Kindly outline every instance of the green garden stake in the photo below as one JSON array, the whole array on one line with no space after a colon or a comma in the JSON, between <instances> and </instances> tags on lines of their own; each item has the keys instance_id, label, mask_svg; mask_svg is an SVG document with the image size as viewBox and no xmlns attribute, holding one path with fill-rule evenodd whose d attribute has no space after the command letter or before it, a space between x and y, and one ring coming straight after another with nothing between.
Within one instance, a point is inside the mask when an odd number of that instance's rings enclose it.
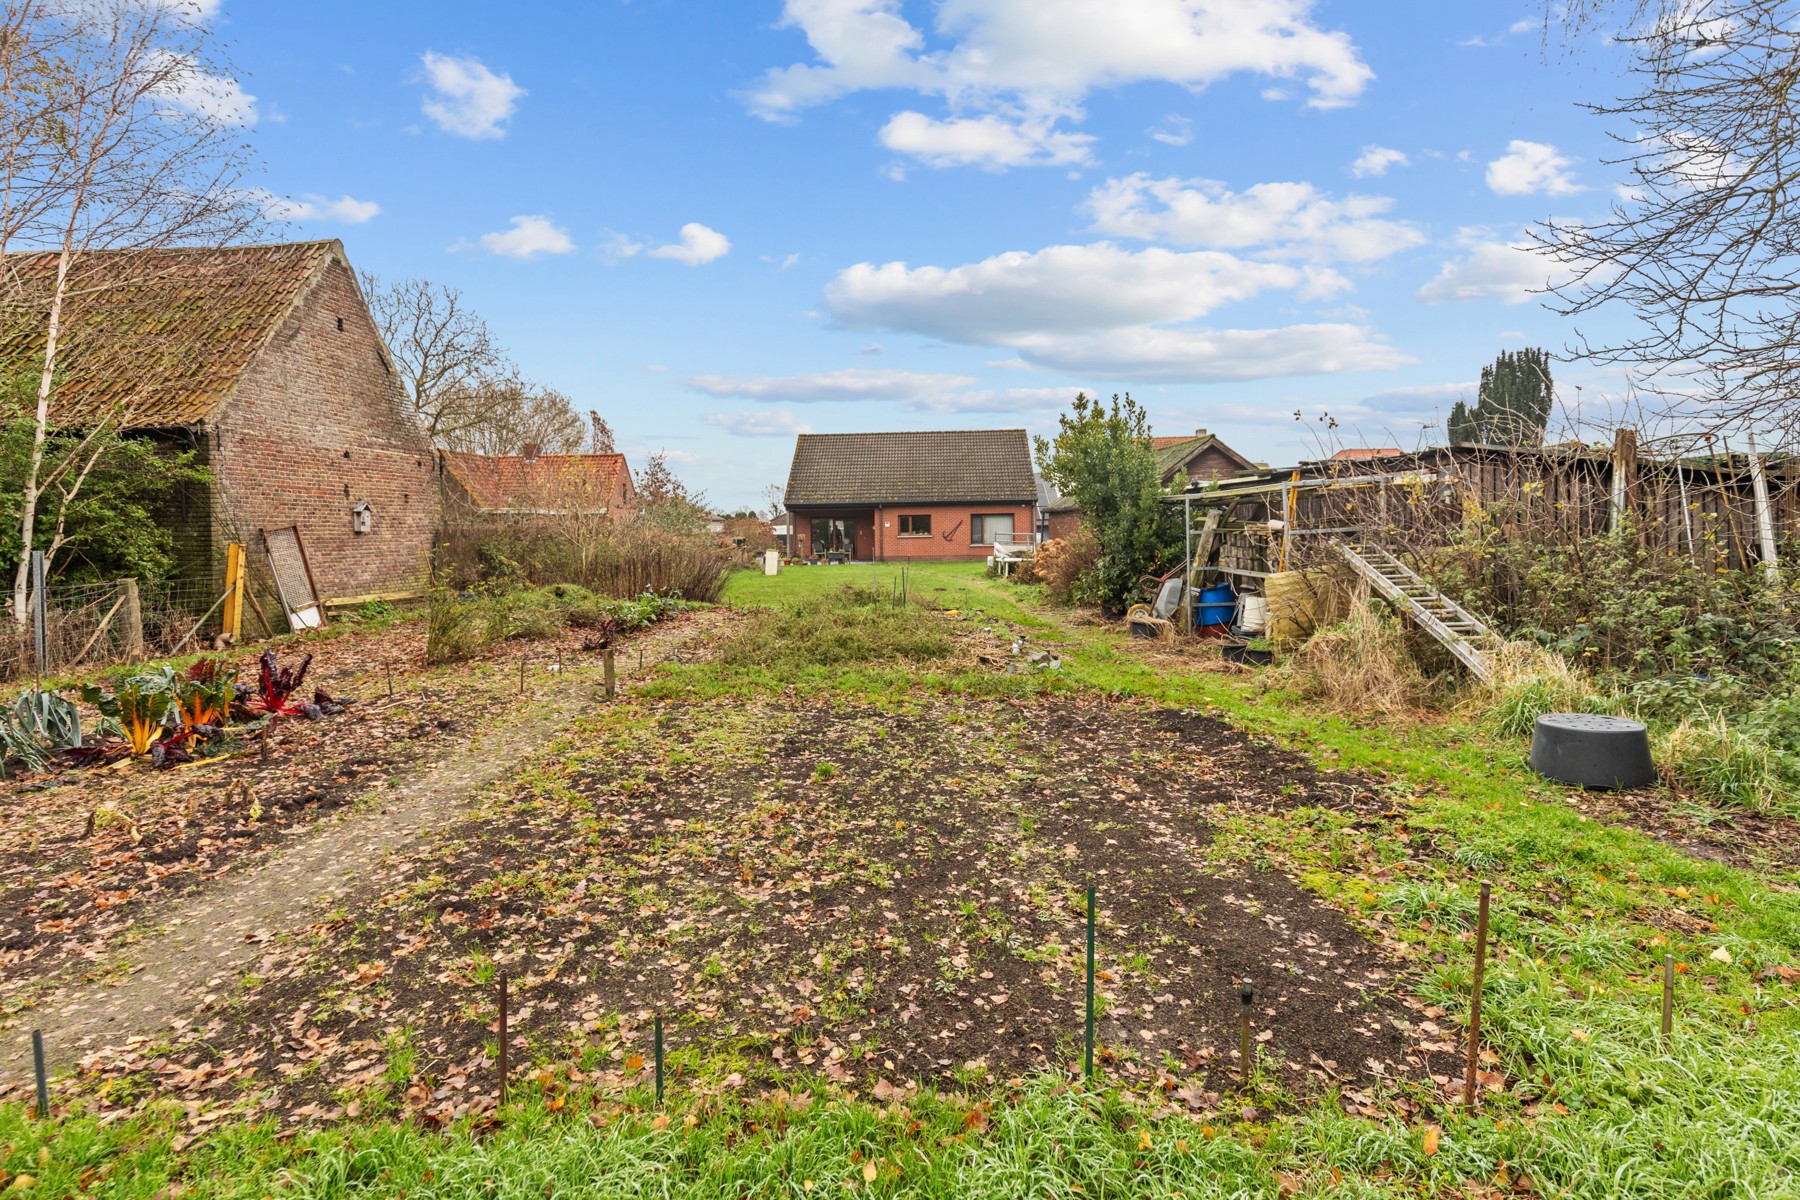
<instances>
[{"instance_id":1,"label":"green garden stake","mask_svg":"<svg viewBox=\"0 0 1800 1200\"><path fill-rule=\"evenodd\" d=\"M32 1033L32 1045L34 1061L36 1087L37 1111L39 1119L48 1119L50 1110L48 1096L46 1067L42 1032L34 1029Z\"/></svg>"},{"instance_id":2,"label":"green garden stake","mask_svg":"<svg viewBox=\"0 0 1800 1200\"><path fill-rule=\"evenodd\" d=\"M1674 987L1675 981L1675 960L1673 954L1666 954L1664 961L1661 1021L1661 1037L1665 1045L1672 1040Z\"/></svg>"},{"instance_id":3,"label":"green garden stake","mask_svg":"<svg viewBox=\"0 0 1800 1200\"><path fill-rule=\"evenodd\" d=\"M654 1030L653 1034L656 1102L659 1106L663 1103L664 1089L664 1069L663 1028L661 1016L659 1012L654 1018Z\"/></svg>"},{"instance_id":4,"label":"green garden stake","mask_svg":"<svg viewBox=\"0 0 1800 1200\"><path fill-rule=\"evenodd\" d=\"M1086 959L1086 1005L1084 1075L1090 1082L1094 1075L1095 987L1095 927L1096 889L1090 886L1087 890Z\"/></svg>"}]
</instances>

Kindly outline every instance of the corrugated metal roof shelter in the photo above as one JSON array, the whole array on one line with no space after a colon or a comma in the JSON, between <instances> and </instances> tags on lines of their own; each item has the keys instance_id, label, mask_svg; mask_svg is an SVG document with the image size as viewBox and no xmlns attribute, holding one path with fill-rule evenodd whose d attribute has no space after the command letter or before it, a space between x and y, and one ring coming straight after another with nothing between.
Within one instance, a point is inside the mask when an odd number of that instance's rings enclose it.
<instances>
[{"instance_id":1,"label":"corrugated metal roof shelter","mask_svg":"<svg viewBox=\"0 0 1800 1200\"><path fill-rule=\"evenodd\" d=\"M994 502L1034 504L1038 495L1028 439L1024 429L799 435L784 497L788 507Z\"/></svg>"}]
</instances>

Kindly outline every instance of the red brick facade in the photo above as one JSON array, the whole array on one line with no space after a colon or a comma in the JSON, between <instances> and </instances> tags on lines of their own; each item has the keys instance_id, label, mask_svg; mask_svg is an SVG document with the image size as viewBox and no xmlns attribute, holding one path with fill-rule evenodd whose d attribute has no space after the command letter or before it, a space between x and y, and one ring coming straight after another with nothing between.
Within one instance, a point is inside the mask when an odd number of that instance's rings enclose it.
<instances>
[{"instance_id":1,"label":"red brick facade","mask_svg":"<svg viewBox=\"0 0 1800 1200\"><path fill-rule=\"evenodd\" d=\"M409 411L404 387L390 365L350 266L337 247L205 428L207 455L216 477L212 499L216 557L226 541L240 541L250 550L257 592L270 597L261 531L297 525L321 597L329 600L408 592L424 586L438 521L437 467L423 431ZM357 532L352 517L358 504L369 505L368 532Z\"/></svg>"},{"instance_id":2,"label":"red brick facade","mask_svg":"<svg viewBox=\"0 0 1800 1200\"><path fill-rule=\"evenodd\" d=\"M853 539L852 557L858 560L895 561L938 559L984 559L992 553L991 542L973 543L971 536L975 516L1011 515L1016 536L1034 533L1034 506L1011 503L957 504L902 504L855 508L794 509L792 515L797 535L796 555L800 557L822 557L826 551L822 543L815 547L814 518L849 521ZM927 518L930 532L915 534L899 532L907 524L901 518Z\"/></svg>"},{"instance_id":3,"label":"red brick facade","mask_svg":"<svg viewBox=\"0 0 1800 1200\"><path fill-rule=\"evenodd\" d=\"M1073 536L1081 527L1084 516L1079 509L1069 509L1048 512L1046 537L1053 540L1066 539Z\"/></svg>"}]
</instances>

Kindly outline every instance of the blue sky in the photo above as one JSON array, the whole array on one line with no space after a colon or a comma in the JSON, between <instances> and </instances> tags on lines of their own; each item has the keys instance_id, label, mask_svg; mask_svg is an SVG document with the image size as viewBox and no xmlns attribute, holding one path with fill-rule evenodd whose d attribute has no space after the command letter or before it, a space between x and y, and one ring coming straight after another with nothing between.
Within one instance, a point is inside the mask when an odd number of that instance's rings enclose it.
<instances>
[{"instance_id":1,"label":"blue sky","mask_svg":"<svg viewBox=\"0 0 1800 1200\"><path fill-rule=\"evenodd\" d=\"M291 201L293 237L342 237L359 268L453 284L483 313L527 374L603 412L634 460L664 449L686 479L723 507L752 503L785 473L795 431L1023 426L1043 432L1075 389L1133 392L1164 434L1206 427L1256 459L1291 460L1315 451L1328 413L1343 444L1415 444L1501 348L1567 345L1575 330L1529 295L1552 268L1516 247L1534 220L1598 215L1615 196L1605 125L1577 106L1616 93L1615 65L1599 42L1568 54L1530 3L1308 3L1298 0L746 0L728 4L628 2L277 5L225 0L209 15L241 77L233 104L266 168L262 185ZM1563 401L1592 411L1618 379L1572 363L1557 372Z\"/></svg>"}]
</instances>

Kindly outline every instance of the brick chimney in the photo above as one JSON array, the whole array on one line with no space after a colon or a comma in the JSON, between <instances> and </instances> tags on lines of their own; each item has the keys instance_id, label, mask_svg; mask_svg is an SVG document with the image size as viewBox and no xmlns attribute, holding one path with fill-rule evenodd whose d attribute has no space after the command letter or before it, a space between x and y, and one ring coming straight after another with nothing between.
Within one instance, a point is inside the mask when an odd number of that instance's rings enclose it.
<instances>
[{"instance_id":1,"label":"brick chimney","mask_svg":"<svg viewBox=\"0 0 1800 1200\"><path fill-rule=\"evenodd\" d=\"M523 445L522 454L524 461L528 463L535 462L539 459L541 452L541 445L538 443L527 443Z\"/></svg>"}]
</instances>

